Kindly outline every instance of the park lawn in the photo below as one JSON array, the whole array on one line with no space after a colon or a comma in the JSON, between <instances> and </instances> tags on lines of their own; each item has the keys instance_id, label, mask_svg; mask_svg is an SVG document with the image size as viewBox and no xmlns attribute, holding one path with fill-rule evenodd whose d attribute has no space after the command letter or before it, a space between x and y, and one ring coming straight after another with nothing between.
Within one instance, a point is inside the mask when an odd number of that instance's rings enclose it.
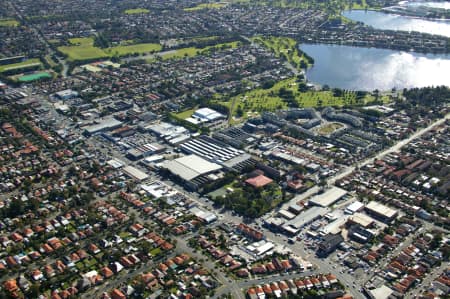
<instances>
[{"instance_id":1,"label":"park lawn","mask_svg":"<svg viewBox=\"0 0 450 299\"><path fill-rule=\"evenodd\" d=\"M286 37L278 37L274 36L266 37L257 36L257 37L252 38L253 41L261 44L267 48L271 51L278 57L283 57L290 63L297 68L300 69L300 63L303 61L308 66L308 61L304 54L298 50L297 43L294 39Z\"/></svg>"},{"instance_id":2,"label":"park lawn","mask_svg":"<svg viewBox=\"0 0 450 299\"><path fill-rule=\"evenodd\" d=\"M230 42L217 44L212 46L209 46L202 48L191 47L174 50L164 54L159 55L163 60L183 58L184 57L193 57L200 54L204 54L206 52L214 50L219 50L229 48L235 48L239 46L241 42L235 41L234 42ZM155 61L155 59L153 58L146 61L150 63Z\"/></svg>"},{"instance_id":3,"label":"park lawn","mask_svg":"<svg viewBox=\"0 0 450 299\"><path fill-rule=\"evenodd\" d=\"M93 46L94 42L94 38L92 37L82 37L80 38L71 38L68 40L71 45L76 46Z\"/></svg>"},{"instance_id":4,"label":"park lawn","mask_svg":"<svg viewBox=\"0 0 450 299\"><path fill-rule=\"evenodd\" d=\"M175 58L192 57L196 56L200 50L200 49L193 47L189 47L187 48L183 48L172 51L165 54L161 56L163 60L173 59Z\"/></svg>"},{"instance_id":5,"label":"park lawn","mask_svg":"<svg viewBox=\"0 0 450 299\"><path fill-rule=\"evenodd\" d=\"M156 52L161 51L162 47L160 44L152 43L141 43L143 44L125 45L117 46L109 48L107 48L103 51L108 54L113 55L123 56L136 53L142 54L143 53Z\"/></svg>"},{"instance_id":6,"label":"park lawn","mask_svg":"<svg viewBox=\"0 0 450 299\"><path fill-rule=\"evenodd\" d=\"M219 36L209 36L205 37L198 37L190 38L183 40L186 42L203 42L208 41L215 40L219 38Z\"/></svg>"},{"instance_id":7,"label":"park lawn","mask_svg":"<svg viewBox=\"0 0 450 299\"><path fill-rule=\"evenodd\" d=\"M125 14L145 14L151 12L147 9L143 8L137 8L133 9L129 9L124 11Z\"/></svg>"},{"instance_id":8,"label":"park lawn","mask_svg":"<svg viewBox=\"0 0 450 299\"><path fill-rule=\"evenodd\" d=\"M191 11L195 11L205 9L219 9L227 5L226 3L202 3L198 5L193 7L183 9L183 10L188 12Z\"/></svg>"},{"instance_id":9,"label":"park lawn","mask_svg":"<svg viewBox=\"0 0 450 299\"><path fill-rule=\"evenodd\" d=\"M101 49L90 45L81 45L79 46L64 46L58 47L58 50L68 56L69 60L73 61L80 60L85 60L105 58L109 57L110 56Z\"/></svg>"},{"instance_id":10,"label":"park lawn","mask_svg":"<svg viewBox=\"0 0 450 299\"><path fill-rule=\"evenodd\" d=\"M355 92L352 91L344 92L342 96L334 96L332 91L320 91L312 90L304 92L299 92L295 77L277 82L273 87L266 89L258 88L233 97L229 100L225 101L218 101L219 104L224 105L231 108L233 101L235 102L231 115L235 116L238 109L243 110L243 116L236 121L244 120L255 115L255 112L259 113L265 111L273 111L278 109L282 109L287 107L285 100L278 95L281 88L291 90L296 101L299 107L320 107L333 106L356 105L364 105L376 100L369 92L364 98L358 100ZM383 102L389 102L388 96L381 96Z\"/></svg>"},{"instance_id":11,"label":"park lawn","mask_svg":"<svg viewBox=\"0 0 450 299\"><path fill-rule=\"evenodd\" d=\"M16 27L20 24L17 20L13 19L0 19L0 27Z\"/></svg>"},{"instance_id":12,"label":"park lawn","mask_svg":"<svg viewBox=\"0 0 450 299\"><path fill-rule=\"evenodd\" d=\"M0 65L0 73L3 72L13 69L24 67L27 67L36 64L41 64L40 60L37 58L32 58L34 59L30 59L17 63L4 65Z\"/></svg>"}]
</instances>

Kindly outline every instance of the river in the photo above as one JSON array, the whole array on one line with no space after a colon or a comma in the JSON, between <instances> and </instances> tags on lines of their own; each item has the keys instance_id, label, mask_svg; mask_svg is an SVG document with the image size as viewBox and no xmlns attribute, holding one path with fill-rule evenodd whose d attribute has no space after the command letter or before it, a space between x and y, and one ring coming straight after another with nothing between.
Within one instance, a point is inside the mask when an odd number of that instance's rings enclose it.
<instances>
[{"instance_id":1,"label":"river","mask_svg":"<svg viewBox=\"0 0 450 299\"><path fill-rule=\"evenodd\" d=\"M312 83L345 89L371 91L376 89L381 90L399 89L403 88L445 85L450 86L450 55L430 55L382 49L320 44L303 44L299 48L315 59L314 66L307 70L306 77Z\"/></svg>"}]
</instances>

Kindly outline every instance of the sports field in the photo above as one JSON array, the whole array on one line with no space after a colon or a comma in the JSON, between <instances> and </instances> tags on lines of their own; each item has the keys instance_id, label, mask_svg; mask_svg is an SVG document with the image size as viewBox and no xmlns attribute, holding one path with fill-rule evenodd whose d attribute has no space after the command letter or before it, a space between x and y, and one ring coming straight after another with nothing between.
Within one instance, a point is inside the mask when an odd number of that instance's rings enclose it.
<instances>
[{"instance_id":1,"label":"sports field","mask_svg":"<svg viewBox=\"0 0 450 299\"><path fill-rule=\"evenodd\" d=\"M68 55L69 60L73 61L97 59L106 58L114 56L124 56L136 53L142 54L143 53L155 52L159 51L163 48L160 44L148 43L129 45L123 45L102 49L94 46L94 39L90 37L88 38L75 38L69 39L70 46L64 46L58 47L58 50L67 55Z\"/></svg>"},{"instance_id":2,"label":"sports field","mask_svg":"<svg viewBox=\"0 0 450 299\"><path fill-rule=\"evenodd\" d=\"M22 76L18 78L18 81L21 82L29 82L39 80L45 78L52 78L51 74L50 74L46 72L41 72L39 73L38 73Z\"/></svg>"},{"instance_id":3,"label":"sports field","mask_svg":"<svg viewBox=\"0 0 450 299\"><path fill-rule=\"evenodd\" d=\"M4 65L0 65L0 73L12 70L17 69L25 68L34 66L41 65L41 63L39 59L35 58L36 59L28 59L28 60L17 63Z\"/></svg>"}]
</instances>

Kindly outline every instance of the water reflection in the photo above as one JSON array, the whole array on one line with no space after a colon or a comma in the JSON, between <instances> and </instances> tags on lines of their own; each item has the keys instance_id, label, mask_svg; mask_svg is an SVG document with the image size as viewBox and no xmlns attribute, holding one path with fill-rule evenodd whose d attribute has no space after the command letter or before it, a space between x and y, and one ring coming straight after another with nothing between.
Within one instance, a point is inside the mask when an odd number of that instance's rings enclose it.
<instances>
[{"instance_id":1,"label":"water reflection","mask_svg":"<svg viewBox=\"0 0 450 299\"><path fill-rule=\"evenodd\" d=\"M332 87L338 87L344 89L371 91L375 89L388 90L394 87L398 89L403 88L443 85L450 86L450 55L428 55L381 49L330 45L316 45L304 44L300 48L314 58L315 62L313 67L308 70L306 75L309 81L323 85L326 84Z\"/></svg>"}]
</instances>

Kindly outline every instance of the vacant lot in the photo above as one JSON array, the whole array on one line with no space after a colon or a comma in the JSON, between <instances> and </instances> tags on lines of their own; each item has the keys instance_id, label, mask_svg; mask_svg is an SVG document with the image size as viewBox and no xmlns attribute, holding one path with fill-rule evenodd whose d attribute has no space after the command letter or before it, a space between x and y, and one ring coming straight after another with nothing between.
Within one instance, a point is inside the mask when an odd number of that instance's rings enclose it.
<instances>
[{"instance_id":1,"label":"vacant lot","mask_svg":"<svg viewBox=\"0 0 450 299\"><path fill-rule=\"evenodd\" d=\"M137 8L133 9L129 9L124 11L125 14L144 14L149 13L149 10L144 8Z\"/></svg>"}]
</instances>

